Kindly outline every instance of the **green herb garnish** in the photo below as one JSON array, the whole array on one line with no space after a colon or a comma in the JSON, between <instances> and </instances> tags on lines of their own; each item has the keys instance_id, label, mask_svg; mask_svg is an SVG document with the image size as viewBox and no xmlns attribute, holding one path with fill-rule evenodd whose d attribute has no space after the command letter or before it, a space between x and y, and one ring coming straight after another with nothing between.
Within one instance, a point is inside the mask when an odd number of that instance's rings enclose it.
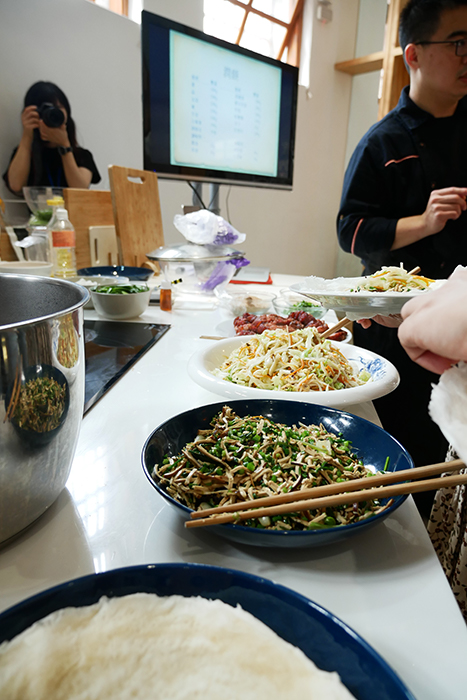
<instances>
[{"instance_id":1,"label":"green herb garnish","mask_svg":"<svg viewBox=\"0 0 467 700\"><path fill-rule=\"evenodd\" d=\"M147 285L125 284L120 285L105 285L97 286L93 291L104 294L131 294L149 291L149 287Z\"/></svg>"}]
</instances>

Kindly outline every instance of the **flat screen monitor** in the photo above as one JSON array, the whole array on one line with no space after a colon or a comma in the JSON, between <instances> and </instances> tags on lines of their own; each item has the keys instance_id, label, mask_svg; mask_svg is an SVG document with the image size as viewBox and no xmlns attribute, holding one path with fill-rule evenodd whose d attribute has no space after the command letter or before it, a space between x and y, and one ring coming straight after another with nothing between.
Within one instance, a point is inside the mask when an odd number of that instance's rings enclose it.
<instances>
[{"instance_id":1,"label":"flat screen monitor","mask_svg":"<svg viewBox=\"0 0 467 700\"><path fill-rule=\"evenodd\" d=\"M292 189L298 77L298 68L261 55L146 11L142 11L143 114L144 128L144 169L156 172L158 177L230 184Z\"/></svg>"}]
</instances>

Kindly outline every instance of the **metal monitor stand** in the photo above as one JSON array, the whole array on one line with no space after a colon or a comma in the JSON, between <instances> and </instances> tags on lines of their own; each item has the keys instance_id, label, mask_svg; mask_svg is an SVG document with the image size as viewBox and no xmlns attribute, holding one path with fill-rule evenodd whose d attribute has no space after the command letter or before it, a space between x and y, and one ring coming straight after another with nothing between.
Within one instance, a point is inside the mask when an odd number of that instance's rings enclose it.
<instances>
[{"instance_id":1,"label":"metal monitor stand","mask_svg":"<svg viewBox=\"0 0 467 700\"><path fill-rule=\"evenodd\" d=\"M209 203L207 208L215 214L220 215L219 194L220 185L216 183L207 183L209 186ZM200 207L202 199L202 192L203 182L195 182L191 184L193 188L192 202L194 207Z\"/></svg>"}]
</instances>

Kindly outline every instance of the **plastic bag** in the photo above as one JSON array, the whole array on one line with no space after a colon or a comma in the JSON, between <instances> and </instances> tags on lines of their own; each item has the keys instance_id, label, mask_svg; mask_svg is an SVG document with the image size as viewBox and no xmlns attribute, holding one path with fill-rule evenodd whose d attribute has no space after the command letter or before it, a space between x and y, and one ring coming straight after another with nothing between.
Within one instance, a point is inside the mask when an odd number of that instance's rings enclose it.
<instances>
[{"instance_id":1,"label":"plastic bag","mask_svg":"<svg viewBox=\"0 0 467 700\"><path fill-rule=\"evenodd\" d=\"M203 291L211 291L220 285L229 282L235 272L232 272L232 267L238 269L249 264L249 261L244 258L236 258L226 261L219 261L216 265L208 280L202 285Z\"/></svg>"},{"instance_id":2,"label":"plastic bag","mask_svg":"<svg viewBox=\"0 0 467 700\"><path fill-rule=\"evenodd\" d=\"M233 226L221 217L206 209L202 209L185 215L176 214L173 221L175 226L187 240L193 243L198 244L230 245L234 243L242 243L246 238L246 234L239 233Z\"/></svg>"}]
</instances>

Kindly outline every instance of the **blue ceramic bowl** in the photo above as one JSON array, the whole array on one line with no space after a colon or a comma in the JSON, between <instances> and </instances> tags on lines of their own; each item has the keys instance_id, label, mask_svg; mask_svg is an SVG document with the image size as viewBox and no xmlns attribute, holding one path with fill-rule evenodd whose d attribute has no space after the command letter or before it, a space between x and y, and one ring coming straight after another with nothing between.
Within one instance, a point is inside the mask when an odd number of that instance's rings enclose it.
<instances>
[{"instance_id":1,"label":"blue ceramic bowl","mask_svg":"<svg viewBox=\"0 0 467 700\"><path fill-rule=\"evenodd\" d=\"M179 453L184 446L196 437L198 430L208 428L212 418L227 404L241 417L248 415L262 415L276 422L292 425L301 422L307 424L323 424L328 432L341 433L352 443L352 448L365 465L376 471L383 470L389 456L388 471L408 469L414 466L411 458L405 449L394 438L381 428L364 419L337 409L302 402L256 399L225 401L193 409L173 417L162 424L151 433L142 450L143 469L151 485L188 520L192 511L171 497L151 475L154 465L161 462L166 454L173 456ZM289 548L322 546L349 537L378 524L402 504L406 496L395 497L391 506L381 513L361 522L319 530L299 531L266 530L233 524L209 526L209 531L240 543L266 547L282 547ZM388 501L381 499L383 504Z\"/></svg>"},{"instance_id":2,"label":"blue ceramic bowl","mask_svg":"<svg viewBox=\"0 0 467 700\"><path fill-rule=\"evenodd\" d=\"M99 275L106 276L121 276L129 278L131 282L138 281L146 281L154 274L152 270L147 268L126 266L122 265L120 266L97 266L78 269L78 275L83 276L94 276Z\"/></svg>"},{"instance_id":3,"label":"blue ceramic bowl","mask_svg":"<svg viewBox=\"0 0 467 700\"><path fill-rule=\"evenodd\" d=\"M0 642L10 640L38 620L55 611L70 606L79 607L94 604L103 596L114 597L140 592L154 593L161 596L173 595L198 596L208 599L218 599L233 606L238 604L268 626L285 640L301 649L317 666L326 671L337 671L344 683L357 700L414 700L413 696L383 659L360 637L342 621L322 607L289 589L262 578L234 570L195 564L156 564L129 567L86 576L57 586L21 602L0 615Z\"/></svg>"}]
</instances>

